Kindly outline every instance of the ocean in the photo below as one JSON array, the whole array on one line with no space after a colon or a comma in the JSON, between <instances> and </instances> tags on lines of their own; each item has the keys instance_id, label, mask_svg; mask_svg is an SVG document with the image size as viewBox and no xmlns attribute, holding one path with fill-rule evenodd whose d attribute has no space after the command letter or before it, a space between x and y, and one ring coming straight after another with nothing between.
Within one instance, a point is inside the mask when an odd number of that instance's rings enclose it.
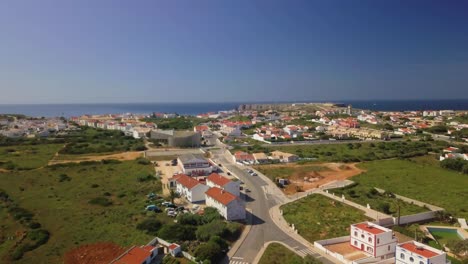
<instances>
[{"instance_id":1,"label":"ocean","mask_svg":"<svg viewBox=\"0 0 468 264\"><path fill-rule=\"evenodd\" d=\"M175 113L186 115L194 115L202 113L213 112L236 109L241 104L270 103L268 102L229 102L225 103L113 103L91 104L0 104L0 114L22 114L35 117L47 117L66 116L64 117L78 116L86 114L120 114L124 113L145 114L149 114L154 112ZM351 104L353 108L374 110L379 111L402 111L425 110L468 110L468 99L457 99L455 100L373 100L352 101L348 100L326 101L314 101L317 102L330 102L347 104ZM274 102L277 103L292 103L290 102Z\"/></svg>"}]
</instances>

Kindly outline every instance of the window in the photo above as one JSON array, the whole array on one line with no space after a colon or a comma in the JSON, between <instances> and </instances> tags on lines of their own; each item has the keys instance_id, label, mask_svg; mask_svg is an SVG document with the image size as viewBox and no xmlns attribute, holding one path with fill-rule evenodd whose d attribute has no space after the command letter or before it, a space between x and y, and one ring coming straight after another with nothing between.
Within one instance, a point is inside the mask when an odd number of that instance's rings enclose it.
<instances>
[{"instance_id":1,"label":"window","mask_svg":"<svg viewBox=\"0 0 468 264\"><path fill-rule=\"evenodd\" d=\"M361 238L364 238L365 237L364 234L361 234Z\"/></svg>"},{"instance_id":2,"label":"window","mask_svg":"<svg viewBox=\"0 0 468 264\"><path fill-rule=\"evenodd\" d=\"M380 243L380 239L378 237L377 242L378 245Z\"/></svg>"},{"instance_id":3,"label":"window","mask_svg":"<svg viewBox=\"0 0 468 264\"><path fill-rule=\"evenodd\" d=\"M357 241L354 241L354 245L357 246Z\"/></svg>"},{"instance_id":4,"label":"window","mask_svg":"<svg viewBox=\"0 0 468 264\"><path fill-rule=\"evenodd\" d=\"M357 238L358 235L356 230L354 233L354 237L355 235Z\"/></svg>"},{"instance_id":5,"label":"window","mask_svg":"<svg viewBox=\"0 0 468 264\"><path fill-rule=\"evenodd\" d=\"M411 257L408 259L412 262L414 262L414 258L412 257Z\"/></svg>"},{"instance_id":6,"label":"window","mask_svg":"<svg viewBox=\"0 0 468 264\"><path fill-rule=\"evenodd\" d=\"M388 251L390 251L391 247L392 246L388 245Z\"/></svg>"},{"instance_id":7,"label":"window","mask_svg":"<svg viewBox=\"0 0 468 264\"><path fill-rule=\"evenodd\" d=\"M372 243L372 238L370 236L368 239L368 242Z\"/></svg>"},{"instance_id":8,"label":"window","mask_svg":"<svg viewBox=\"0 0 468 264\"><path fill-rule=\"evenodd\" d=\"M405 256L402 252L400 255L400 258L404 260L405 258Z\"/></svg>"},{"instance_id":9,"label":"window","mask_svg":"<svg viewBox=\"0 0 468 264\"><path fill-rule=\"evenodd\" d=\"M422 261L420 261L419 264L424 264L424 262Z\"/></svg>"}]
</instances>

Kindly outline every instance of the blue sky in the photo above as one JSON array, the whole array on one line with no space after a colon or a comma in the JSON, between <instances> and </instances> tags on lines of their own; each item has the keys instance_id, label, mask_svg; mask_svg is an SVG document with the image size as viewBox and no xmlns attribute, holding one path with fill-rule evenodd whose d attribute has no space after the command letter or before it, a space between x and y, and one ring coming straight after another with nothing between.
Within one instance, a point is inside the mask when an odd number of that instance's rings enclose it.
<instances>
[{"instance_id":1,"label":"blue sky","mask_svg":"<svg viewBox=\"0 0 468 264\"><path fill-rule=\"evenodd\" d=\"M68 0L16 0L0 2L0 103L82 103L105 102L175 102L331 100L468 98L468 3L464 1L364 1L305 0L283 1L267 0L263 1L241 0L234 1L204 0L190 1L174 0L170 1Z\"/></svg>"}]
</instances>

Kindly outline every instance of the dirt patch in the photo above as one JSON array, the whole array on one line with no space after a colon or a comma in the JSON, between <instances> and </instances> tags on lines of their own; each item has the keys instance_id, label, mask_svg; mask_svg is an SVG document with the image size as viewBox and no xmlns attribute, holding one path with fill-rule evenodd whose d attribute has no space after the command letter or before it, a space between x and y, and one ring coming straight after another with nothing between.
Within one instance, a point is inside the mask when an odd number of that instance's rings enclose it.
<instances>
[{"instance_id":1,"label":"dirt patch","mask_svg":"<svg viewBox=\"0 0 468 264\"><path fill-rule=\"evenodd\" d=\"M80 246L69 251L64 255L64 264L107 264L125 252L125 249L115 244L111 243L98 243L94 244L89 244Z\"/></svg>"},{"instance_id":2,"label":"dirt patch","mask_svg":"<svg viewBox=\"0 0 468 264\"><path fill-rule=\"evenodd\" d=\"M345 180L351 177L359 174L364 171L356 167L356 163L320 163L316 166L324 167L320 170L312 170L308 172L304 173L303 171L299 172L294 172L287 177L291 183L284 188L284 192L289 195L294 194L299 191L306 191L315 188L317 188L328 183L335 181L340 181ZM296 164L290 164L293 166L300 166L302 165Z\"/></svg>"},{"instance_id":3,"label":"dirt patch","mask_svg":"<svg viewBox=\"0 0 468 264\"><path fill-rule=\"evenodd\" d=\"M76 162L89 161L99 161L107 159L119 160L123 161L128 160L133 160L137 158L142 157L143 153L141 152L122 152L124 153L120 153L105 155L99 155L79 156L75 157L72 159L53 159L49 161L49 165L64 163ZM61 156L56 156L59 157Z\"/></svg>"}]
</instances>

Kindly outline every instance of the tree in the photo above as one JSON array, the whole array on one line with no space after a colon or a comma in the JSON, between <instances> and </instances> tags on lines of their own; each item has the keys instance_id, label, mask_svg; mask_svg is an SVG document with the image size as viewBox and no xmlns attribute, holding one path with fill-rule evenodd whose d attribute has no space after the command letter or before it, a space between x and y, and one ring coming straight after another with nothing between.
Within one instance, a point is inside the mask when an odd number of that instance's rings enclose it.
<instances>
[{"instance_id":1,"label":"tree","mask_svg":"<svg viewBox=\"0 0 468 264\"><path fill-rule=\"evenodd\" d=\"M171 241L177 241L194 240L196 239L195 232L195 227L185 225L175 224L166 224L168 225L163 225L161 229L158 232L158 236L166 240Z\"/></svg>"},{"instance_id":2,"label":"tree","mask_svg":"<svg viewBox=\"0 0 468 264\"><path fill-rule=\"evenodd\" d=\"M211 242L204 243L199 245L195 250L194 254L197 259L197 260L202 261L208 260L212 263L217 263L221 259L223 255L221 246L215 243L210 241Z\"/></svg>"},{"instance_id":3,"label":"tree","mask_svg":"<svg viewBox=\"0 0 468 264\"><path fill-rule=\"evenodd\" d=\"M147 218L138 224L136 228L140 230L144 230L145 231L149 234L153 235L157 235L158 230L161 228L162 224L159 220L152 218Z\"/></svg>"},{"instance_id":4,"label":"tree","mask_svg":"<svg viewBox=\"0 0 468 264\"><path fill-rule=\"evenodd\" d=\"M175 190L171 188L170 187L170 191L169 196L172 204L174 204L175 197L176 198L180 197L179 196L177 192L175 192Z\"/></svg>"}]
</instances>

